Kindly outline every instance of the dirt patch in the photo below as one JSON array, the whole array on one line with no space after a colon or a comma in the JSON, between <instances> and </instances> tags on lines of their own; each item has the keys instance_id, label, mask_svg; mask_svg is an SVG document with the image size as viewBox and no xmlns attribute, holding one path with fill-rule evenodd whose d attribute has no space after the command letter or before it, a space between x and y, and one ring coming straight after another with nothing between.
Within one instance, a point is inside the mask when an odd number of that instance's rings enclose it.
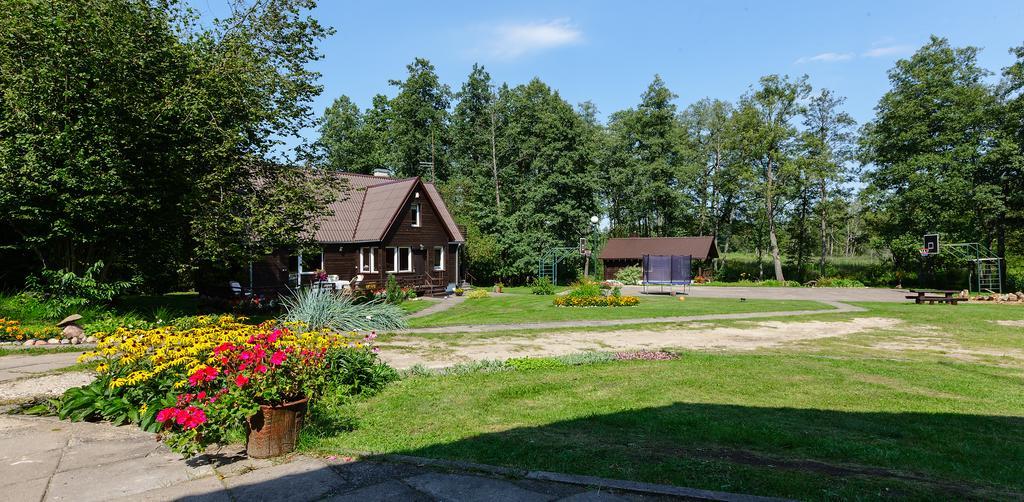
<instances>
[{"instance_id":1,"label":"dirt patch","mask_svg":"<svg viewBox=\"0 0 1024 502\"><path fill-rule=\"evenodd\" d=\"M931 337L897 337L888 341L872 344L871 348L898 352L903 351L926 351L937 352L954 359L970 362L976 362L985 358L1010 358L1024 361L1024 351L1017 349L992 349L968 348L950 340Z\"/></svg>"},{"instance_id":2,"label":"dirt patch","mask_svg":"<svg viewBox=\"0 0 1024 502\"><path fill-rule=\"evenodd\" d=\"M616 351L671 348L697 350L747 351L830 337L842 337L866 331L894 328L903 321L891 318L868 317L836 322L817 321L797 322L769 321L755 322L743 327L715 327L705 324L698 327L659 329L634 329L603 332L562 332L536 335L529 338L515 337L490 337L478 340L459 339L459 345L447 344L443 338L424 339L413 336L398 336L384 345L384 358L391 364L401 368L419 364L436 367L472 360L563 355L587 351Z\"/></svg>"},{"instance_id":3,"label":"dirt patch","mask_svg":"<svg viewBox=\"0 0 1024 502\"><path fill-rule=\"evenodd\" d=\"M1002 326L1015 327L1019 327L1024 328L1024 320L996 320L995 323Z\"/></svg>"}]
</instances>

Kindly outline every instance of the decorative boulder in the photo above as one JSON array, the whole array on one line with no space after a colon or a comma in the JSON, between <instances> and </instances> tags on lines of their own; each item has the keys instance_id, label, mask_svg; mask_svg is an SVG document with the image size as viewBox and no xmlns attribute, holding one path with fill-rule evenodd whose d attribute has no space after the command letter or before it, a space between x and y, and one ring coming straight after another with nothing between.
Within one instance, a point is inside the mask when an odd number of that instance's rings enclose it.
<instances>
[{"instance_id":1,"label":"decorative boulder","mask_svg":"<svg viewBox=\"0 0 1024 502\"><path fill-rule=\"evenodd\" d=\"M63 338L68 339L76 338L84 336L84 330L77 322L82 319L82 316L78 314L74 314L67 317L58 323L56 326L62 328L62 334Z\"/></svg>"},{"instance_id":2,"label":"decorative boulder","mask_svg":"<svg viewBox=\"0 0 1024 502\"><path fill-rule=\"evenodd\" d=\"M55 338L51 338L46 341L47 344L59 344L60 342L61 341Z\"/></svg>"}]
</instances>

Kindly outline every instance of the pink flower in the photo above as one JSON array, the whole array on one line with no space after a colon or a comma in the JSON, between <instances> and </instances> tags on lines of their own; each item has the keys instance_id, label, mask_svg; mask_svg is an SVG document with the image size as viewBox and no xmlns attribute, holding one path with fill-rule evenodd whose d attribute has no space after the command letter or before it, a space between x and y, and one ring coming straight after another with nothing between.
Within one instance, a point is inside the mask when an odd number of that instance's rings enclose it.
<instances>
[{"instance_id":1,"label":"pink flower","mask_svg":"<svg viewBox=\"0 0 1024 502\"><path fill-rule=\"evenodd\" d=\"M272 355L270 360L271 364L276 366L281 364L285 361L287 356L285 352L278 350Z\"/></svg>"},{"instance_id":2,"label":"pink flower","mask_svg":"<svg viewBox=\"0 0 1024 502\"><path fill-rule=\"evenodd\" d=\"M249 380L249 378L244 375L239 374L235 379L235 384L239 387L243 387Z\"/></svg>"},{"instance_id":3,"label":"pink flower","mask_svg":"<svg viewBox=\"0 0 1024 502\"><path fill-rule=\"evenodd\" d=\"M172 418L177 410L176 408L166 408L159 411L156 416L156 422L165 422Z\"/></svg>"},{"instance_id":4,"label":"pink flower","mask_svg":"<svg viewBox=\"0 0 1024 502\"><path fill-rule=\"evenodd\" d=\"M280 329L276 329L267 337L268 343L272 343L276 342L281 335L281 331Z\"/></svg>"},{"instance_id":5,"label":"pink flower","mask_svg":"<svg viewBox=\"0 0 1024 502\"><path fill-rule=\"evenodd\" d=\"M218 370L212 367L206 366L195 371L189 378L190 385L195 386L200 382L211 381L217 377Z\"/></svg>"},{"instance_id":6,"label":"pink flower","mask_svg":"<svg viewBox=\"0 0 1024 502\"><path fill-rule=\"evenodd\" d=\"M190 406L180 414L186 417L182 424L185 429L193 429L204 423L207 419L205 413L202 409L192 406Z\"/></svg>"},{"instance_id":7,"label":"pink flower","mask_svg":"<svg viewBox=\"0 0 1024 502\"><path fill-rule=\"evenodd\" d=\"M268 367L266 365L260 364L254 368L256 372L261 373L265 373L268 371Z\"/></svg>"}]
</instances>

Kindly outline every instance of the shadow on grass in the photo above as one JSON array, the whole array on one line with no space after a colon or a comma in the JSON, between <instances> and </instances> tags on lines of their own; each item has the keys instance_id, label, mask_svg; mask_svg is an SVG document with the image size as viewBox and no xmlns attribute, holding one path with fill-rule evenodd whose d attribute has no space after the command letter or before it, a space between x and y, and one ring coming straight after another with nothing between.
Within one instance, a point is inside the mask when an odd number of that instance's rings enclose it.
<instances>
[{"instance_id":1,"label":"shadow on grass","mask_svg":"<svg viewBox=\"0 0 1024 502\"><path fill-rule=\"evenodd\" d=\"M669 406L598 415L536 427L524 427L480 435L453 442L389 452L407 455L475 462L531 470L553 471L755 494L815 499L822 498L929 497L954 494L957 498L1019 498L1024 496L1024 418L936 413L869 413L706 404L677 403Z\"/></svg>"}]
</instances>

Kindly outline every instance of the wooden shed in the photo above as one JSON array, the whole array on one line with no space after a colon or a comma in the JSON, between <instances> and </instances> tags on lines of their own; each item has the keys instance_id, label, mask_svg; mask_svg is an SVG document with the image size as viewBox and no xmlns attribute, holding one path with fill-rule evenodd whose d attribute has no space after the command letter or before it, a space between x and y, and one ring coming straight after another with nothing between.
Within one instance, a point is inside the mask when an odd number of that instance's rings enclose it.
<instances>
[{"instance_id":1,"label":"wooden shed","mask_svg":"<svg viewBox=\"0 0 1024 502\"><path fill-rule=\"evenodd\" d=\"M630 266L641 266L643 255L667 255L690 256L696 261L703 261L720 257L714 237L710 236L696 236L694 237L646 237L610 238L599 257L604 266L604 279L614 279L617 272L623 268Z\"/></svg>"}]
</instances>

